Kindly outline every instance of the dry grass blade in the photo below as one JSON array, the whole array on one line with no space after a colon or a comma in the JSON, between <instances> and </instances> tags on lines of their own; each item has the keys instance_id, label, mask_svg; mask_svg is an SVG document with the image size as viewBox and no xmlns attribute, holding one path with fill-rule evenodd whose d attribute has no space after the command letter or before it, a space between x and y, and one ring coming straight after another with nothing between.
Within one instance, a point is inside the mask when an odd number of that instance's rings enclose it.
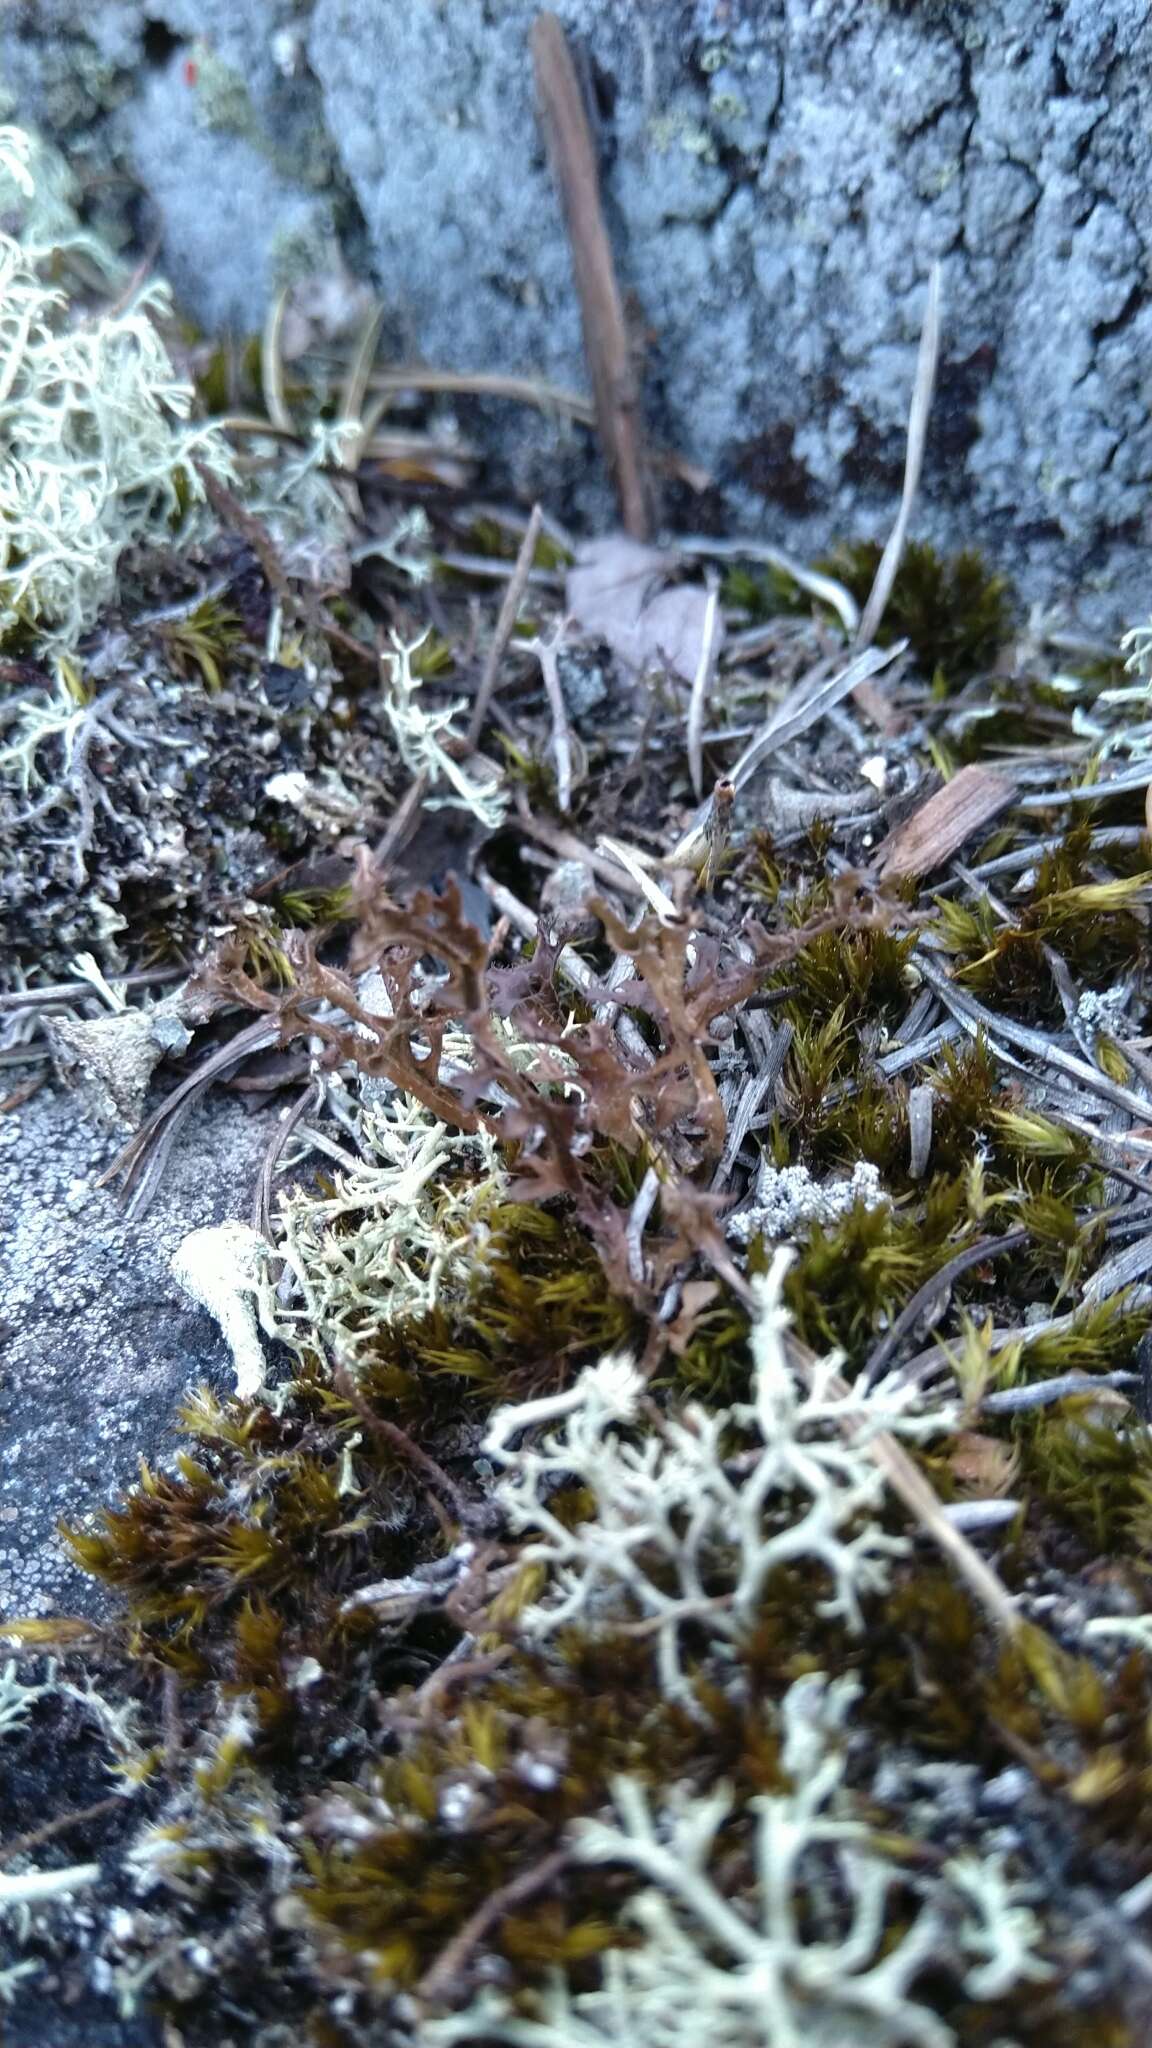
<instances>
[{"instance_id":1,"label":"dry grass blade","mask_svg":"<svg viewBox=\"0 0 1152 2048\"><path fill-rule=\"evenodd\" d=\"M749 561L763 564L778 571L837 614L849 636L855 635L861 618L859 608L851 594L841 582L800 562L790 554L766 544L749 540L725 540L699 536L676 539L680 554L718 560Z\"/></svg>"},{"instance_id":2,"label":"dry grass blade","mask_svg":"<svg viewBox=\"0 0 1152 2048\"><path fill-rule=\"evenodd\" d=\"M960 1575L999 1632L1010 1637L1019 1629L1020 1620L1010 1595L992 1569L967 1540L962 1530L950 1521L938 1497L908 1452L892 1437L884 1433L871 1441L868 1448L893 1490Z\"/></svg>"},{"instance_id":3,"label":"dry grass blade","mask_svg":"<svg viewBox=\"0 0 1152 2048\"><path fill-rule=\"evenodd\" d=\"M940 328L941 268L937 262L930 273L910 414L902 495L895 523L882 555L857 631L857 644L867 646L874 638L888 602L904 550L922 466L926 434L939 352Z\"/></svg>"},{"instance_id":4,"label":"dry grass blade","mask_svg":"<svg viewBox=\"0 0 1152 2048\"><path fill-rule=\"evenodd\" d=\"M999 1039L1026 1051L1096 1095L1145 1124L1152 1122L1152 1102L1114 1081L1086 1061L1070 1053L1043 1034L993 1012L956 986L953 979L921 951L916 957L920 971L941 996L946 1005L974 1037L982 1030L993 1043Z\"/></svg>"},{"instance_id":5,"label":"dry grass blade","mask_svg":"<svg viewBox=\"0 0 1152 2048\"><path fill-rule=\"evenodd\" d=\"M551 1851L535 1865L526 1869L483 1900L448 1943L417 1986L417 1998L434 2003L449 1992L460 1975L468 1959L483 1939L513 1907L521 1904L556 1881L571 1860L571 1852L565 1848Z\"/></svg>"},{"instance_id":6,"label":"dry grass blade","mask_svg":"<svg viewBox=\"0 0 1152 2048\"><path fill-rule=\"evenodd\" d=\"M639 415L639 393L610 245L601 206L595 150L575 68L563 25L553 13L543 12L532 26L530 41L539 106L549 154L561 196L570 243L599 436L617 490L624 529L636 539L647 539L651 525Z\"/></svg>"},{"instance_id":7,"label":"dry grass blade","mask_svg":"<svg viewBox=\"0 0 1152 2048\"><path fill-rule=\"evenodd\" d=\"M691 689L686 724L686 747L693 790L698 802L703 796L703 737L704 715L710 683L715 669L719 636L719 588L714 578L710 581L700 655Z\"/></svg>"},{"instance_id":8,"label":"dry grass blade","mask_svg":"<svg viewBox=\"0 0 1152 2048\"><path fill-rule=\"evenodd\" d=\"M571 738L557 658L563 624L549 640L538 640L531 645L538 659L552 718L552 744L557 770L557 800L560 810L566 813L570 810L573 778Z\"/></svg>"},{"instance_id":9,"label":"dry grass blade","mask_svg":"<svg viewBox=\"0 0 1152 2048\"><path fill-rule=\"evenodd\" d=\"M528 586L543 519L542 507L538 503L533 506L499 612L468 728L468 741L473 748L480 736L500 666L516 625L521 604Z\"/></svg>"},{"instance_id":10,"label":"dry grass blade","mask_svg":"<svg viewBox=\"0 0 1152 2048\"><path fill-rule=\"evenodd\" d=\"M285 395L281 339L289 288L283 287L270 303L261 338L261 386L269 421L279 432L295 434L296 429Z\"/></svg>"},{"instance_id":11,"label":"dry grass blade","mask_svg":"<svg viewBox=\"0 0 1152 2048\"><path fill-rule=\"evenodd\" d=\"M807 730L837 705L861 683L878 674L906 651L907 642L903 640L886 649L866 648L843 668L828 678L813 680L812 674L804 678L783 701L761 731L749 742L731 771L729 778L740 791L769 756Z\"/></svg>"},{"instance_id":12,"label":"dry grass blade","mask_svg":"<svg viewBox=\"0 0 1152 2048\"><path fill-rule=\"evenodd\" d=\"M340 395L338 417L349 424L349 432L342 445L343 460L353 472L362 458L367 443L372 436L387 403L386 399L378 399L366 414L365 407L369 378L378 347L384 318L383 308L378 305L367 319L350 362Z\"/></svg>"},{"instance_id":13,"label":"dry grass blade","mask_svg":"<svg viewBox=\"0 0 1152 2048\"><path fill-rule=\"evenodd\" d=\"M1028 1241L1029 1233L1021 1227L998 1238L985 1238L959 1252L924 1283L907 1303L868 1358L862 1376L863 1385L872 1386L886 1371L905 1337L944 1304L954 1282L972 1267L1022 1248Z\"/></svg>"},{"instance_id":14,"label":"dry grass blade","mask_svg":"<svg viewBox=\"0 0 1152 2048\"><path fill-rule=\"evenodd\" d=\"M553 385L542 379L491 372L475 372L432 369L420 365L372 371L367 387L385 397L408 391L500 398L533 407L541 411L563 413L589 427L596 424L595 406L585 395Z\"/></svg>"},{"instance_id":15,"label":"dry grass blade","mask_svg":"<svg viewBox=\"0 0 1152 2048\"><path fill-rule=\"evenodd\" d=\"M919 877L944 864L978 829L989 822L1013 801L1017 788L1006 776L979 764L970 764L961 770L888 835L877 850L875 860L877 874L885 880Z\"/></svg>"},{"instance_id":16,"label":"dry grass blade","mask_svg":"<svg viewBox=\"0 0 1152 2048\"><path fill-rule=\"evenodd\" d=\"M602 835L597 846L620 863L630 877L635 888L653 910L662 918L674 920L679 916L677 907L670 897L647 872L641 860L633 850L609 835Z\"/></svg>"},{"instance_id":17,"label":"dry grass blade","mask_svg":"<svg viewBox=\"0 0 1152 2048\"><path fill-rule=\"evenodd\" d=\"M240 1030L231 1040L208 1055L193 1072L186 1076L165 1098L100 1176L97 1185L102 1186L120 1174L124 1192L129 1191L145 1171L146 1200L155 1192L155 1175L150 1169L162 1163L174 1131L207 1088L252 1055L269 1049L278 1042L278 1024L262 1016ZM139 1191L133 1203L133 1213L138 1215L145 1204Z\"/></svg>"}]
</instances>

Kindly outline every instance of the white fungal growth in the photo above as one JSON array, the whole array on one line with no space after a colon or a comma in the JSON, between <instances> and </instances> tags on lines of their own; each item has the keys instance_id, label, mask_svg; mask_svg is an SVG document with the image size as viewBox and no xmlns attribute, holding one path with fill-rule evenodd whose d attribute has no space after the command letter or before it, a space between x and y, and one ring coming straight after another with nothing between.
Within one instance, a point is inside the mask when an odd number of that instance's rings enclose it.
<instances>
[{"instance_id":1,"label":"white fungal growth","mask_svg":"<svg viewBox=\"0 0 1152 2048\"><path fill-rule=\"evenodd\" d=\"M269 1246L258 1230L234 1220L193 1231L184 1237L171 1261L171 1273L188 1296L215 1318L231 1352L238 1396L251 1399L259 1393L264 1383L265 1358L257 1320L257 1303L261 1295Z\"/></svg>"},{"instance_id":2,"label":"white fungal growth","mask_svg":"<svg viewBox=\"0 0 1152 2048\"><path fill-rule=\"evenodd\" d=\"M641 1434L627 1433L638 1416L644 1383L629 1361L611 1357L586 1370L568 1392L496 1412L483 1449L504 1470L495 1494L511 1527L529 1536L522 1557L548 1566L546 1591L521 1619L528 1631L543 1635L576 1620L587 1629L641 1619L652 1629L664 1691L691 1707L693 1690L682 1660L682 1632L689 1619L705 1619L712 1637L734 1642L755 1623L762 1591L771 1573L800 1559L821 1565L829 1586L820 1611L862 1626L862 1598L887 1586L889 1562L907 1546L876 1522L885 1483L867 1447L881 1430L922 1438L954 1423L954 1414L917 1410L915 1392L886 1381L868 1391L836 1385L841 1358L830 1354L801 1378L787 1359L781 1289L792 1254L782 1250L756 1285L757 1305L752 1327L753 1399L714 1412L695 1406L650 1420ZM556 1486L574 1480L591 1496L592 1512L572 1528L549 1505Z\"/></svg>"}]
</instances>

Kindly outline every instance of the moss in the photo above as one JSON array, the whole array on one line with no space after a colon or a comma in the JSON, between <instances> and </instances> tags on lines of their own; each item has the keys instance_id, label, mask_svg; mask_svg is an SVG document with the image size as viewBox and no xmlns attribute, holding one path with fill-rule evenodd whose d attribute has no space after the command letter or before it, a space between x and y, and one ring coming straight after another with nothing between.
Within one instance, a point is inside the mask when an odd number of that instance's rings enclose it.
<instances>
[{"instance_id":1,"label":"moss","mask_svg":"<svg viewBox=\"0 0 1152 2048\"><path fill-rule=\"evenodd\" d=\"M992 665L1008 636L1012 619L1012 603L1007 579L989 571L977 551L969 549L945 560L927 543L912 541L905 549L878 636L882 645L906 637L923 673L945 690L953 690ZM864 542L844 545L818 566L844 583L861 607L869 595L882 552L880 543Z\"/></svg>"},{"instance_id":2,"label":"moss","mask_svg":"<svg viewBox=\"0 0 1152 2048\"><path fill-rule=\"evenodd\" d=\"M749 624L759 624L773 617L801 615L813 611L813 600L786 572L770 565L755 569L736 564L725 572L720 587L721 600L724 606L746 614Z\"/></svg>"},{"instance_id":3,"label":"moss","mask_svg":"<svg viewBox=\"0 0 1152 2048\"><path fill-rule=\"evenodd\" d=\"M473 520L465 530L465 540L469 552L495 560L516 561L522 536L513 528L491 518L480 516ZM569 565L570 558L567 550L546 531L542 530L537 539L532 565L536 569L554 572Z\"/></svg>"},{"instance_id":4,"label":"moss","mask_svg":"<svg viewBox=\"0 0 1152 2048\"><path fill-rule=\"evenodd\" d=\"M220 690L231 677L232 668L238 652L247 642L239 614L218 599L206 599L184 618L161 626L159 633L176 674L185 675L192 670L198 672L206 689L211 692Z\"/></svg>"},{"instance_id":5,"label":"moss","mask_svg":"<svg viewBox=\"0 0 1152 2048\"><path fill-rule=\"evenodd\" d=\"M811 1026L836 1014L844 1025L857 1029L866 1024L894 1026L909 1007L908 965L918 935L915 931L902 933L878 927L847 932L826 932L819 935L768 984L789 993L779 1012L797 1025ZM798 923L816 907L806 902Z\"/></svg>"},{"instance_id":6,"label":"moss","mask_svg":"<svg viewBox=\"0 0 1152 2048\"><path fill-rule=\"evenodd\" d=\"M461 1320L438 1312L397 1334L393 1355L368 1366L365 1386L387 1388L390 1398L404 1401L403 1383L417 1399L430 1374L457 1377L488 1400L519 1398L542 1377L568 1372L594 1352L625 1347L641 1335L636 1311L605 1289L603 1268L590 1241L560 1214L508 1201L491 1210L487 1220L499 1247Z\"/></svg>"},{"instance_id":7,"label":"moss","mask_svg":"<svg viewBox=\"0 0 1152 2048\"><path fill-rule=\"evenodd\" d=\"M1030 1497L1045 1514L1057 1516L1098 1554L1128 1559L1146 1569L1152 1562L1152 1432L1133 1418L1100 1420L1090 1396L1062 1402L1056 1410L1019 1418L1011 1434L1021 1460L1021 1475Z\"/></svg>"},{"instance_id":8,"label":"moss","mask_svg":"<svg viewBox=\"0 0 1152 2048\"><path fill-rule=\"evenodd\" d=\"M817 1349L839 1346L855 1361L863 1349L946 1260L965 1247L975 1234L966 1212L964 1184L940 1178L930 1183L921 1206L908 1210L857 1203L840 1223L814 1227L789 1276L786 1296L800 1335Z\"/></svg>"}]
</instances>

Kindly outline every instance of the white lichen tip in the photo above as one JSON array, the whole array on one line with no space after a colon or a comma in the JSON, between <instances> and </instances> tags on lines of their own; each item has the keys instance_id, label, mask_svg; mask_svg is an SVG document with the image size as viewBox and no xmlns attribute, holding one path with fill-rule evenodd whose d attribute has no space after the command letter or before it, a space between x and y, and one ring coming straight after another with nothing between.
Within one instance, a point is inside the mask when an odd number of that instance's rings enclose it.
<instances>
[{"instance_id":1,"label":"white lichen tip","mask_svg":"<svg viewBox=\"0 0 1152 2048\"><path fill-rule=\"evenodd\" d=\"M231 1352L238 1396L254 1399L264 1385L265 1359L255 1310L269 1248L261 1233L249 1226L234 1220L192 1231L182 1241L172 1259L170 1271L186 1294L215 1318Z\"/></svg>"},{"instance_id":2,"label":"white lichen tip","mask_svg":"<svg viewBox=\"0 0 1152 2048\"><path fill-rule=\"evenodd\" d=\"M9 1910L15 1910L66 1895L93 1883L101 1875L99 1862L59 1869L30 1871L22 1873L0 1872L0 1918Z\"/></svg>"}]
</instances>

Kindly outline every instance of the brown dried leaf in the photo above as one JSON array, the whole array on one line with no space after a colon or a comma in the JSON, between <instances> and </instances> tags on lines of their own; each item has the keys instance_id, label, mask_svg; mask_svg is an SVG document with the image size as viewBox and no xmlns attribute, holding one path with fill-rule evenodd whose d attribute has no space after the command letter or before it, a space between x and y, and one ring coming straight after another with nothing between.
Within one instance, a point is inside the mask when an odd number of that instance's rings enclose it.
<instances>
[{"instance_id":1,"label":"brown dried leaf","mask_svg":"<svg viewBox=\"0 0 1152 2048\"><path fill-rule=\"evenodd\" d=\"M582 546L566 581L566 607L586 633L603 638L627 666L641 673L648 668L666 668L690 684L694 678L702 655L707 627L708 593L698 584L668 585L668 574L676 565L676 556L615 533Z\"/></svg>"}]
</instances>

